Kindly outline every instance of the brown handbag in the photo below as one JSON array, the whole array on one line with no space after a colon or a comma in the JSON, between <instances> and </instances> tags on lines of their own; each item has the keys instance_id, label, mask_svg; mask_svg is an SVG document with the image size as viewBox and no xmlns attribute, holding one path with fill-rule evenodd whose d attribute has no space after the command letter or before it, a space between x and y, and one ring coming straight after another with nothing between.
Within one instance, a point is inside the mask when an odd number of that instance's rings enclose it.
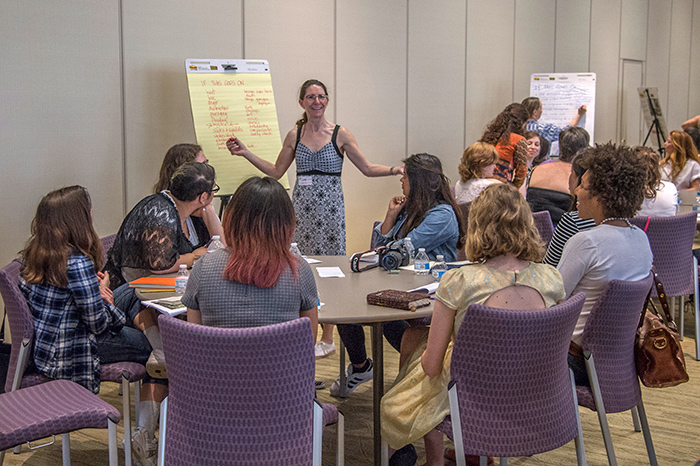
<instances>
[{"instance_id":1,"label":"brown handbag","mask_svg":"<svg viewBox=\"0 0 700 466\"><path fill-rule=\"evenodd\" d=\"M642 313L635 341L635 361L638 375L641 381L646 387L655 388L671 387L688 381L689 377L686 371L684 356L676 326L671 316L663 287L658 278L656 271L652 269L655 285L664 314L664 316L660 315L651 299L651 289L647 299L647 305Z\"/></svg>"}]
</instances>

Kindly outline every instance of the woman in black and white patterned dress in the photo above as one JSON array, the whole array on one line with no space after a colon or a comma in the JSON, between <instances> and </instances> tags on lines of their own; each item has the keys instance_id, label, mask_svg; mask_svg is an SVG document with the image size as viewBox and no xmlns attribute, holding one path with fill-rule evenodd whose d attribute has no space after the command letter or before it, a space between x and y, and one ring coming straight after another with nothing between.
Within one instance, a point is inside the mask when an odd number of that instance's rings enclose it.
<instances>
[{"instance_id":1,"label":"woman in black and white patterned dress","mask_svg":"<svg viewBox=\"0 0 700 466\"><path fill-rule=\"evenodd\" d=\"M281 152L274 164L260 158L248 150L238 138L233 137L226 144L232 154L244 157L265 174L279 180L296 157L297 178L293 193L293 200L297 223L294 239L303 254L314 255L346 255L344 201L340 177L344 154L367 177L389 176L402 173L402 167L392 167L370 163L360 150L354 137L350 131L326 120L324 114L329 102L327 87L319 80L308 80L300 87L299 104L304 110L303 116L286 135Z\"/></svg>"}]
</instances>

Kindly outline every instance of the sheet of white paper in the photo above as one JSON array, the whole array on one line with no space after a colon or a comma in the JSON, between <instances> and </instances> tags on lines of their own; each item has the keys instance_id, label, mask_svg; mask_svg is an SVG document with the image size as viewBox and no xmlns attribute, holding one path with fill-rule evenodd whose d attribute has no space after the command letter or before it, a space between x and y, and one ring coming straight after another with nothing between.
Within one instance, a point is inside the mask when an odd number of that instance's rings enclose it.
<instances>
[{"instance_id":1,"label":"sheet of white paper","mask_svg":"<svg viewBox=\"0 0 700 466\"><path fill-rule=\"evenodd\" d=\"M412 292L420 290L427 290L428 293L431 294L435 293L439 285L439 282L433 282L423 286L419 287L406 291Z\"/></svg>"},{"instance_id":2,"label":"sheet of white paper","mask_svg":"<svg viewBox=\"0 0 700 466\"><path fill-rule=\"evenodd\" d=\"M321 263L322 261L317 259L306 257L308 256L302 256L306 261L309 264L314 264Z\"/></svg>"},{"instance_id":3,"label":"sheet of white paper","mask_svg":"<svg viewBox=\"0 0 700 466\"><path fill-rule=\"evenodd\" d=\"M320 278L326 278L335 277L340 278L345 277L342 271L339 267L316 267L316 270Z\"/></svg>"}]
</instances>

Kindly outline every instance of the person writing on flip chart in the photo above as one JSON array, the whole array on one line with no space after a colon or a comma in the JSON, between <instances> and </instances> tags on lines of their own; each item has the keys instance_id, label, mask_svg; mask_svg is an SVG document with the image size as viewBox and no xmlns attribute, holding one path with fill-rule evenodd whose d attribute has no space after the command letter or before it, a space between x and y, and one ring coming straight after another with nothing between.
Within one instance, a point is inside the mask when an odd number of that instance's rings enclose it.
<instances>
[{"instance_id":1,"label":"person writing on flip chart","mask_svg":"<svg viewBox=\"0 0 700 466\"><path fill-rule=\"evenodd\" d=\"M548 140L550 144L558 141L559 134L565 127L561 127L553 123L546 123L539 121L543 111L542 101L537 97L528 97L522 101L522 105L526 108L530 115L526 125L526 130L536 132L542 137ZM567 127L572 127L578 125L582 117L587 111L587 105L582 105L577 108L576 114Z\"/></svg>"}]
</instances>

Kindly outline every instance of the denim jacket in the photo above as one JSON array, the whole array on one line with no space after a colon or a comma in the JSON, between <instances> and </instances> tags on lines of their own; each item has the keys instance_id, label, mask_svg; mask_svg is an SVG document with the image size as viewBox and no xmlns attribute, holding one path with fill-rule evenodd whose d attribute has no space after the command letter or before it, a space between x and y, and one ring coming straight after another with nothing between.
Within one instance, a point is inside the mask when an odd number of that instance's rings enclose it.
<instances>
[{"instance_id":1,"label":"denim jacket","mask_svg":"<svg viewBox=\"0 0 700 466\"><path fill-rule=\"evenodd\" d=\"M436 255L443 255L446 262L457 261L457 244L459 237L459 229L456 214L449 204L440 204L427 211L424 219L419 226L410 231L406 236L410 237L417 254L419 248L425 248L427 254L431 260L436 260ZM398 239L396 236L401 227L406 220L406 213L401 211L393 228L385 235L380 234L382 224L376 225L375 230L378 234L378 245L384 245L397 240L403 244L404 238Z\"/></svg>"}]
</instances>

